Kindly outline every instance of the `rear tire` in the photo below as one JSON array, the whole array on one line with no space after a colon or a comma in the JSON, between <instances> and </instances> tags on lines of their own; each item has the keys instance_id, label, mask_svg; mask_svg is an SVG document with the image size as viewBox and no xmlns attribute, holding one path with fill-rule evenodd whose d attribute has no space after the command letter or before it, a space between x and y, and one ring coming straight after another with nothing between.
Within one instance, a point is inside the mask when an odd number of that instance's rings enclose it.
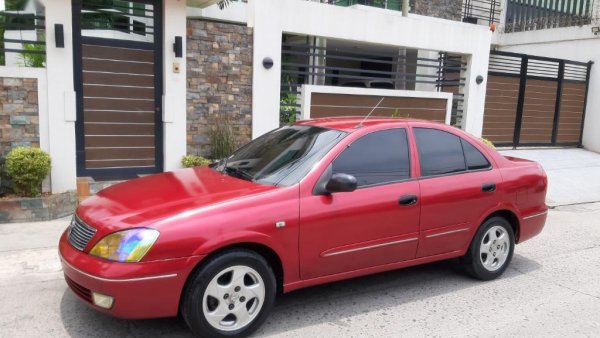
<instances>
[{"instance_id":1,"label":"rear tire","mask_svg":"<svg viewBox=\"0 0 600 338\"><path fill-rule=\"evenodd\" d=\"M494 279L500 276L506 269L510 263L514 251L515 241L513 229L507 220L501 217L492 217L484 222L480 227L473 239L468 251L461 259L466 271L475 278L486 281Z\"/></svg>"},{"instance_id":2,"label":"rear tire","mask_svg":"<svg viewBox=\"0 0 600 338\"><path fill-rule=\"evenodd\" d=\"M183 318L194 334L199 337L246 337L257 329L267 317L274 303L276 295L276 281L272 269L263 257L252 251L240 249L225 252L209 260L191 276L182 296L181 313Z\"/></svg>"}]
</instances>

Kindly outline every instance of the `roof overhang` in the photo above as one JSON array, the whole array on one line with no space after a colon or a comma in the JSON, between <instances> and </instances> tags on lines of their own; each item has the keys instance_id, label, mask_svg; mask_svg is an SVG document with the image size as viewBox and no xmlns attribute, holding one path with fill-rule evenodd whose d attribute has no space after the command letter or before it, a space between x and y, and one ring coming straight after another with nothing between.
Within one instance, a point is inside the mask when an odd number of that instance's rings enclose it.
<instances>
[{"instance_id":1,"label":"roof overhang","mask_svg":"<svg viewBox=\"0 0 600 338\"><path fill-rule=\"evenodd\" d=\"M219 2L219 0L187 0L187 6L193 7L204 8L215 4Z\"/></svg>"}]
</instances>

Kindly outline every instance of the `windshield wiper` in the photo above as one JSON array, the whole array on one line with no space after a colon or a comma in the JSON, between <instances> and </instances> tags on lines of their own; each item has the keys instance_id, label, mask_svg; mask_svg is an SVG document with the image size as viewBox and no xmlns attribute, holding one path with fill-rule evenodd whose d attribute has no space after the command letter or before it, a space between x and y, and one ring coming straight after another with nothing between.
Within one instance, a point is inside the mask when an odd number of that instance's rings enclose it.
<instances>
[{"instance_id":1,"label":"windshield wiper","mask_svg":"<svg viewBox=\"0 0 600 338\"><path fill-rule=\"evenodd\" d=\"M225 166L223 170L224 170L224 172L235 177L250 181L253 181L253 176L245 170L233 167L231 167Z\"/></svg>"}]
</instances>

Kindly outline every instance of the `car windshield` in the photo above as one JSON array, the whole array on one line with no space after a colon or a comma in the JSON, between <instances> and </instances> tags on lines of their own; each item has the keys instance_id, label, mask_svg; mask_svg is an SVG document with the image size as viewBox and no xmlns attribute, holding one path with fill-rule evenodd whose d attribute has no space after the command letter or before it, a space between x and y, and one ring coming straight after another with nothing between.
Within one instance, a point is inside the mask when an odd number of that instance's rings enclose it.
<instances>
[{"instance_id":1,"label":"car windshield","mask_svg":"<svg viewBox=\"0 0 600 338\"><path fill-rule=\"evenodd\" d=\"M342 131L310 126L290 125L272 131L252 141L236 151L229 157L220 161L214 169L235 177L263 184L286 186L298 183L326 153L348 134Z\"/></svg>"}]
</instances>

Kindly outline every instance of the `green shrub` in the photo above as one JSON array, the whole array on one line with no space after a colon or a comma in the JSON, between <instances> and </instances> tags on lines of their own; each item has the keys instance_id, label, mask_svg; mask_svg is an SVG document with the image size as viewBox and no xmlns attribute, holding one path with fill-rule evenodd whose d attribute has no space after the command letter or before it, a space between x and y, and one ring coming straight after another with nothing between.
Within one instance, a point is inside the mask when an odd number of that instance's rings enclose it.
<instances>
[{"instance_id":1,"label":"green shrub","mask_svg":"<svg viewBox=\"0 0 600 338\"><path fill-rule=\"evenodd\" d=\"M231 122L226 116L218 116L210 120L211 125L210 128L209 135L211 143L210 145L212 158L217 159L221 159L230 155L236 149L235 141L235 137Z\"/></svg>"},{"instance_id":2,"label":"green shrub","mask_svg":"<svg viewBox=\"0 0 600 338\"><path fill-rule=\"evenodd\" d=\"M30 67L41 68L45 67L46 59L46 55L38 53L45 51L45 45L41 44L23 43L23 49L24 51L20 53L20 57L22 62L25 67Z\"/></svg>"},{"instance_id":3,"label":"green shrub","mask_svg":"<svg viewBox=\"0 0 600 338\"><path fill-rule=\"evenodd\" d=\"M24 147L12 149L6 157L6 173L13 181L15 193L21 196L28 197L34 197L38 195L38 189L44 179L50 174L51 164L50 156L45 152L37 148Z\"/></svg>"},{"instance_id":4,"label":"green shrub","mask_svg":"<svg viewBox=\"0 0 600 338\"><path fill-rule=\"evenodd\" d=\"M203 157L194 155L187 155L182 158L181 163L184 168L190 168L200 166L204 166L210 164L212 161Z\"/></svg>"},{"instance_id":5,"label":"green shrub","mask_svg":"<svg viewBox=\"0 0 600 338\"><path fill-rule=\"evenodd\" d=\"M289 93L287 94L283 94L280 100L280 124L287 124L296 122L296 113L297 95L293 93Z\"/></svg>"}]
</instances>

